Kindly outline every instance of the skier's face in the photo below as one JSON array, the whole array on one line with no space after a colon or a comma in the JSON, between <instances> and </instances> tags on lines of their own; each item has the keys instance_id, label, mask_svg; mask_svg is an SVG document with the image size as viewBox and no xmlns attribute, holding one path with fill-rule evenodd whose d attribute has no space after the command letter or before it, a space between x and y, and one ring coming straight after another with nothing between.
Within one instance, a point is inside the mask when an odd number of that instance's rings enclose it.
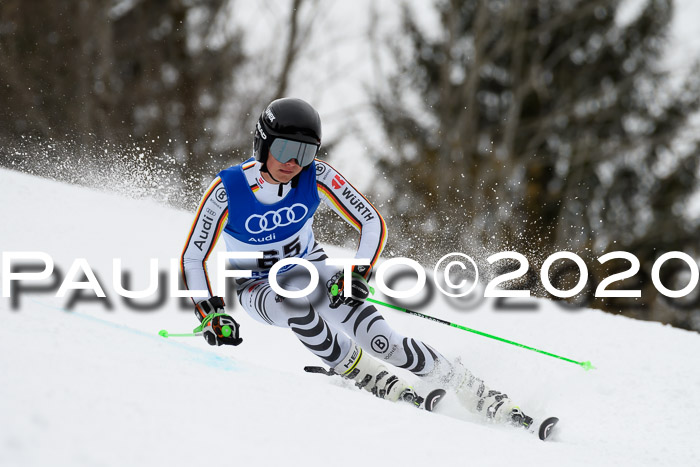
<instances>
[{"instance_id":1,"label":"skier's face","mask_svg":"<svg viewBox=\"0 0 700 467\"><path fill-rule=\"evenodd\" d=\"M286 183L292 180L292 178L300 173L302 169L298 164L296 159L292 159L285 163L281 163L269 152L266 164L267 169L274 179L282 183ZM275 183L274 180L267 180L273 183ZM265 176L264 172L262 176Z\"/></svg>"}]
</instances>

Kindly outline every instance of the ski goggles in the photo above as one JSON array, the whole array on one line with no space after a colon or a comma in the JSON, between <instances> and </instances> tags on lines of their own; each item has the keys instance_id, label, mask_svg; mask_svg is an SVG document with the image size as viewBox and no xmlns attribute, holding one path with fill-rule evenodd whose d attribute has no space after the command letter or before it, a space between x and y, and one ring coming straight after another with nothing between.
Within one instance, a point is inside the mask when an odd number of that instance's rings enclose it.
<instances>
[{"instance_id":1,"label":"ski goggles","mask_svg":"<svg viewBox=\"0 0 700 467\"><path fill-rule=\"evenodd\" d=\"M295 158L300 167L308 166L314 159L319 149L319 145L290 140L281 138L275 138L271 144L269 150L274 158L281 163L286 163Z\"/></svg>"}]
</instances>

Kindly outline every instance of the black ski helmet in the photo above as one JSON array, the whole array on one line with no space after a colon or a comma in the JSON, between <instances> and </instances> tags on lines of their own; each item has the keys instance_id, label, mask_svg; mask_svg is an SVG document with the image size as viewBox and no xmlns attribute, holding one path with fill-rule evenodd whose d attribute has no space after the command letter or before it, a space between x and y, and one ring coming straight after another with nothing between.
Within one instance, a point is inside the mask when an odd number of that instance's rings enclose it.
<instances>
[{"instance_id":1,"label":"black ski helmet","mask_svg":"<svg viewBox=\"0 0 700 467\"><path fill-rule=\"evenodd\" d=\"M315 145L314 155L321 143L322 131L320 117L317 111L308 103L298 98L282 98L272 101L261 114L256 124L254 136L254 153L255 159L265 164L272 144L277 138ZM308 167L311 161L303 166Z\"/></svg>"}]
</instances>

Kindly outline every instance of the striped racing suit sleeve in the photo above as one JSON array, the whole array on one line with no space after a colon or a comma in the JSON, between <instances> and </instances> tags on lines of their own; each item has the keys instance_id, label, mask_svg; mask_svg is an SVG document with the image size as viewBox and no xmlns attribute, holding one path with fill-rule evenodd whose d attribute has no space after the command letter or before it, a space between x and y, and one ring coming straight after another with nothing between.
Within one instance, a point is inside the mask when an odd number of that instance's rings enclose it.
<instances>
[{"instance_id":1,"label":"striped racing suit sleeve","mask_svg":"<svg viewBox=\"0 0 700 467\"><path fill-rule=\"evenodd\" d=\"M228 218L228 202L225 188L221 179L217 176L206 191L200 203L181 256L181 269L185 286L189 290L207 290L209 297L195 297L192 301L196 304L213 296L206 269L206 261L213 250Z\"/></svg>"},{"instance_id":2,"label":"striped racing suit sleeve","mask_svg":"<svg viewBox=\"0 0 700 467\"><path fill-rule=\"evenodd\" d=\"M375 265L385 245L387 238L387 230L385 221L374 206L336 170L327 163L316 159L317 187L320 199L360 233L360 240L355 258L370 258L371 267ZM371 268L359 268L357 272L364 272L365 279L369 276Z\"/></svg>"}]
</instances>

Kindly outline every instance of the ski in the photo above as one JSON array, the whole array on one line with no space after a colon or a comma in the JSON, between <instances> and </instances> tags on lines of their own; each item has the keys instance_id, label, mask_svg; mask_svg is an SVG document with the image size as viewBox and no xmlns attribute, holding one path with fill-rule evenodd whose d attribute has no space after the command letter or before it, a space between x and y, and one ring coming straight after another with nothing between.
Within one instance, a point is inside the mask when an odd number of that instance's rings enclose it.
<instances>
[{"instance_id":1,"label":"ski","mask_svg":"<svg viewBox=\"0 0 700 467\"><path fill-rule=\"evenodd\" d=\"M509 423L514 426L526 429L528 432L538 436L540 440L545 440L550 436L553 429L559 420L557 417L551 417L547 418L542 422L537 422L532 418L523 413L518 407L514 407L509 415L510 419Z\"/></svg>"},{"instance_id":2,"label":"ski","mask_svg":"<svg viewBox=\"0 0 700 467\"><path fill-rule=\"evenodd\" d=\"M434 411L438 404L443 398L446 394L446 391L443 389L435 389L430 392L424 399L422 403L422 408L427 411L430 412Z\"/></svg>"},{"instance_id":3,"label":"ski","mask_svg":"<svg viewBox=\"0 0 700 467\"><path fill-rule=\"evenodd\" d=\"M412 392L410 397L402 398L399 399L412 405L417 408L431 412L436 408L441 399L445 396L446 392L444 389L434 389L424 397L418 395L414 392ZM318 366L305 366L304 371L308 373L319 374L323 374L329 376L340 375L332 369L328 369Z\"/></svg>"},{"instance_id":4,"label":"ski","mask_svg":"<svg viewBox=\"0 0 700 467\"><path fill-rule=\"evenodd\" d=\"M432 413L446 394L445 389L434 389L428 393L424 398L412 391L405 397L398 399L408 403L415 407ZM552 433L553 429L559 420L557 417L550 417L546 419L537 426L533 419L522 414L517 424L513 425L523 427L529 432L537 435L539 439L544 441L548 439ZM328 369L318 366L305 366L304 371L308 373L323 374L329 376L340 375L332 369Z\"/></svg>"},{"instance_id":5,"label":"ski","mask_svg":"<svg viewBox=\"0 0 700 467\"><path fill-rule=\"evenodd\" d=\"M337 374L339 373L337 373L331 369L328 370L322 367L318 366L305 366L304 369L305 372L310 373L323 374L328 376L332 376Z\"/></svg>"},{"instance_id":6,"label":"ski","mask_svg":"<svg viewBox=\"0 0 700 467\"><path fill-rule=\"evenodd\" d=\"M544 441L548 439L552 433L553 429L559 420L557 417L549 417L542 422L539 427L538 432L539 439Z\"/></svg>"}]
</instances>

